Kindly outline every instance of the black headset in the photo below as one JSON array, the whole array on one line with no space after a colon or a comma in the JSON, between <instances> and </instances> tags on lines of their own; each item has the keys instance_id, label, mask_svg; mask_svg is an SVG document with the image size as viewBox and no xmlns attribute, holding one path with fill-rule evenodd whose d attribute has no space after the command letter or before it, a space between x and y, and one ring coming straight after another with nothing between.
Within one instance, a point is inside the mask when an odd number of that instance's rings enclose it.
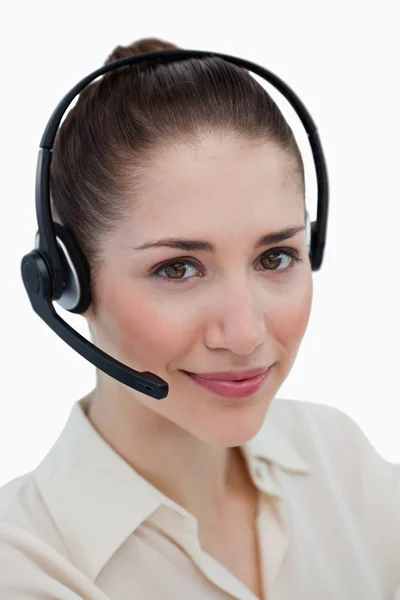
<instances>
[{"instance_id":1,"label":"black headset","mask_svg":"<svg viewBox=\"0 0 400 600\"><path fill-rule=\"evenodd\" d=\"M316 171L318 196L316 221L310 223L307 212L306 220L310 259L313 272L319 270L322 264L327 230L329 195L328 176L323 150L314 122L304 105L292 90L277 76L256 64L236 57L212 52L187 50L167 50L148 53L127 57L105 65L88 75L72 88L56 107L46 127L40 143L37 166L35 198L38 229L35 241L35 249L22 258L21 271L23 282L34 310L47 324L56 333L69 345L97 368L120 382L149 396L159 399L167 397L169 384L151 372L138 372L126 366L104 352L78 333L56 313L52 303L56 300L60 306L72 313L83 313L89 307L91 300L89 267L85 258L71 234L66 228L52 220L50 193L50 168L53 144L62 118L74 98L91 82L109 71L144 61L151 64L177 61L192 58L217 57L250 71L269 82L287 99L299 117L308 135Z\"/></svg>"}]
</instances>

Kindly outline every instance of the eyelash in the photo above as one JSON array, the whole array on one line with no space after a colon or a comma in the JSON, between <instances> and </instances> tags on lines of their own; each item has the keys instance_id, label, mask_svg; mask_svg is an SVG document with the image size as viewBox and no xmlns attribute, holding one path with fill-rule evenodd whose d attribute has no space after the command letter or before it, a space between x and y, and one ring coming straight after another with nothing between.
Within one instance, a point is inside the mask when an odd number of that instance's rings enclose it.
<instances>
[{"instance_id":1,"label":"eyelash","mask_svg":"<svg viewBox=\"0 0 400 600\"><path fill-rule=\"evenodd\" d=\"M175 265L190 265L200 270L198 263L190 259L178 258L166 262L161 265L155 270L153 271L152 275L159 278L175 284L181 284L187 282L197 276L183 277L180 278L166 277L159 274L169 267ZM283 269L263 269L266 271L273 271L275 276L282 276L288 273L298 263L302 262L302 260L294 249L288 248L275 248L269 250L261 256L259 260L261 260L271 255L275 255L279 256L282 255L290 257L292 260L289 266Z\"/></svg>"}]
</instances>

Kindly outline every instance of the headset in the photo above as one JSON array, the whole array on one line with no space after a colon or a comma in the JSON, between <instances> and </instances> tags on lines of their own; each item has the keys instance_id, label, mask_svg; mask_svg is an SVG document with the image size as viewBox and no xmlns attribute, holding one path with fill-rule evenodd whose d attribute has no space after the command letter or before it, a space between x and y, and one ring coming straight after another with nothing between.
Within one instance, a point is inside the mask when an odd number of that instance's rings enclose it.
<instances>
[{"instance_id":1,"label":"headset","mask_svg":"<svg viewBox=\"0 0 400 600\"><path fill-rule=\"evenodd\" d=\"M178 49L145 53L120 59L105 65L85 77L70 90L56 107L47 124L40 143L37 164L35 191L35 199L38 230L35 240L35 248L23 257L21 263L21 276L33 309L55 333L83 357L96 367L123 384L156 399L166 398L169 384L153 373L135 371L101 350L72 328L54 309L53 302L57 302L62 308L72 313L84 313L91 303L90 276L88 265L72 234L62 225L52 221L50 187L50 168L54 141L63 116L74 99L90 83L107 72L145 61L148 64L165 63L193 58L216 57L252 72L273 85L288 101L299 117L307 133L316 171L318 200L316 221L311 222L306 212L306 227L310 259L313 272L319 270L322 264L325 246L328 216L329 195L328 174L323 150L315 124L305 106L288 85L271 72L256 64L240 58L214 52Z\"/></svg>"}]
</instances>

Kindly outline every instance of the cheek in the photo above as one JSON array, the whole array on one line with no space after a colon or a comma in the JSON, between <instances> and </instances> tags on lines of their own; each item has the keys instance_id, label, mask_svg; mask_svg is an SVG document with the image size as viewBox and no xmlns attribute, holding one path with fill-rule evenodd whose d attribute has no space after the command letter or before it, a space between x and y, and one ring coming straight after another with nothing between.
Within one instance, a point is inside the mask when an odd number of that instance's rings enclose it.
<instances>
[{"instance_id":1,"label":"cheek","mask_svg":"<svg viewBox=\"0 0 400 600\"><path fill-rule=\"evenodd\" d=\"M306 330L310 316L312 301L312 276L302 281L290 294L281 296L278 300L273 310L271 310L267 316L267 327L274 337L289 353L296 352Z\"/></svg>"},{"instance_id":2,"label":"cheek","mask_svg":"<svg viewBox=\"0 0 400 600\"><path fill-rule=\"evenodd\" d=\"M106 332L107 339L113 345L113 355L134 368L149 370L156 368L158 373L170 363L179 359L186 354L196 338L197 327L196 315L163 300L162 296L153 297L147 293L141 293L137 288L134 292L130 285L123 290L119 281L119 294L111 293L104 295L102 300L104 317L102 321L102 327Z\"/></svg>"}]
</instances>

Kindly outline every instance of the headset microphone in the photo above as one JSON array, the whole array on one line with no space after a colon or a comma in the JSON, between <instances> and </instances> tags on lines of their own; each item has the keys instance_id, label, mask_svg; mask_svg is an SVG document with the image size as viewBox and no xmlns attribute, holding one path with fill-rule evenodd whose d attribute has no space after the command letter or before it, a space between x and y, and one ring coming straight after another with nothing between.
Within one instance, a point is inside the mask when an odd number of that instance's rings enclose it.
<instances>
[{"instance_id":1,"label":"headset microphone","mask_svg":"<svg viewBox=\"0 0 400 600\"><path fill-rule=\"evenodd\" d=\"M88 84L109 71L142 62L170 62L192 58L217 57L250 71L273 85L288 101L299 117L307 133L316 170L318 199L317 204L317 220L311 223L306 212L306 231L312 268L314 272L321 268L325 246L328 216L329 195L328 176L323 150L315 125L308 111L294 92L277 76L257 64L232 56L212 52L188 50L167 50L126 57L105 65L88 75L72 88L56 107L46 127L40 143L37 166L35 199L38 230L35 241L35 249L23 257L21 263L21 275L33 309L57 335L94 366L120 382L153 398L162 399L168 395L168 383L153 373L136 371L120 362L101 350L81 335L56 313L52 302L56 302L65 310L77 314L85 312L91 303L90 274L87 263L72 234L64 226L52 221L50 194L50 168L53 144L62 118L73 100Z\"/></svg>"}]
</instances>

